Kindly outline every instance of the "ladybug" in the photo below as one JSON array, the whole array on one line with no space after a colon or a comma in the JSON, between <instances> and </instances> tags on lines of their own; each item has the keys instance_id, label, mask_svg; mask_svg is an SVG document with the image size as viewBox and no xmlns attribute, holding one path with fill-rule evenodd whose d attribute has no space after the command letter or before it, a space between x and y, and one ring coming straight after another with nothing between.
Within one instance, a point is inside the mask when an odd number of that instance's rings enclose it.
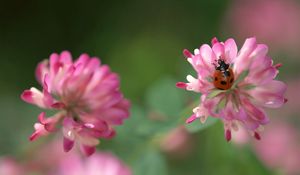
<instances>
[{"instance_id":1,"label":"ladybug","mask_svg":"<svg viewBox=\"0 0 300 175\"><path fill-rule=\"evenodd\" d=\"M234 75L232 70L229 66L229 64L226 64L224 60L223 59L219 59L218 61L218 65L219 66L215 65L215 71L213 75L213 83L216 88L221 90L225 90L230 89L233 84L234 80Z\"/></svg>"}]
</instances>

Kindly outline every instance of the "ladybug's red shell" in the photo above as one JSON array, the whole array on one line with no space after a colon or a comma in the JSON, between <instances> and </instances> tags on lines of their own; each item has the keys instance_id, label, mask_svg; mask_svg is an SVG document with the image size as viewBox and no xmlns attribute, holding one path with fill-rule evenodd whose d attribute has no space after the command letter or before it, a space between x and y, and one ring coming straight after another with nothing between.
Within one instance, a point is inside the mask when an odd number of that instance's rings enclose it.
<instances>
[{"instance_id":1,"label":"ladybug's red shell","mask_svg":"<svg viewBox=\"0 0 300 175\"><path fill-rule=\"evenodd\" d=\"M233 84L234 80L234 76L233 72L231 68L226 69L228 70L223 71L219 70L215 70L213 77L214 78L213 83L215 87L219 89L224 90L230 89Z\"/></svg>"}]
</instances>

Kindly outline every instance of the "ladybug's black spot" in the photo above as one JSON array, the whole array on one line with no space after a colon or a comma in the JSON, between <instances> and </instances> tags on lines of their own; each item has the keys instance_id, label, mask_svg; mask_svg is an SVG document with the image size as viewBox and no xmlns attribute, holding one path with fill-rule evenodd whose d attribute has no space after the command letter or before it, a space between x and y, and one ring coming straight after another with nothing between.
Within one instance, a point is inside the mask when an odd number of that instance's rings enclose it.
<instances>
[{"instance_id":1,"label":"ladybug's black spot","mask_svg":"<svg viewBox=\"0 0 300 175\"><path fill-rule=\"evenodd\" d=\"M225 75L228 77L232 76L231 75L229 71L225 71Z\"/></svg>"},{"instance_id":2,"label":"ladybug's black spot","mask_svg":"<svg viewBox=\"0 0 300 175\"><path fill-rule=\"evenodd\" d=\"M222 81L220 82L222 85L226 85L228 83L226 81Z\"/></svg>"},{"instance_id":3,"label":"ladybug's black spot","mask_svg":"<svg viewBox=\"0 0 300 175\"><path fill-rule=\"evenodd\" d=\"M230 81L230 83L233 83L233 78L231 78Z\"/></svg>"},{"instance_id":4,"label":"ladybug's black spot","mask_svg":"<svg viewBox=\"0 0 300 175\"><path fill-rule=\"evenodd\" d=\"M214 80L217 81L218 81L218 78L216 76Z\"/></svg>"}]
</instances>

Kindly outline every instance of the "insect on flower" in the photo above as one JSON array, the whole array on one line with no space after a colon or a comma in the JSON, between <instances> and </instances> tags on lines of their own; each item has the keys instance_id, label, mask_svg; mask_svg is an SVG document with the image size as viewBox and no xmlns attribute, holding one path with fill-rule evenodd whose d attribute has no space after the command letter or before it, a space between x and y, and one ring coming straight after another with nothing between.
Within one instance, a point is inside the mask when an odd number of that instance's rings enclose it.
<instances>
[{"instance_id":1,"label":"insect on flower","mask_svg":"<svg viewBox=\"0 0 300 175\"><path fill-rule=\"evenodd\" d=\"M80 55L78 59L73 62L71 54L67 51L64 51L60 54L52 53L49 60L45 60L38 64L36 71L36 76L43 88L42 92L33 87L23 92L21 98L25 101L36 105L45 109L52 109L57 110L57 113L47 119L45 111L38 116L38 122L34 124L35 131L30 138L31 141L55 131L58 124L62 124L64 140L64 150L67 151L71 150L75 141L79 144L83 152L87 155L91 155L95 150L95 146L99 144L99 138L112 138L115 134L114 125L121 125L124 119L128 118L130 105L129 101L125 99L120 91L119 78L117 74L110 71L110 68L106 65L102 65L97 57L91 57L86 54Z\"/></svg>"},{"instance_id":2,"label":"insect on flower","mask_svg":"<svg viewBox=\"0 0 300 175\"><path fill-rule=\"evenodd\" d=\"M269 119L264 111L264 108L280 108L287 100L284 96L286 89L286 85L282 82L275 79L279 71L280 64L273 65L273 60L267 55L268 49L267 45L257 43L255 38L248 38L242 47L239 52L236 44L233 39L229 39L224 42L219 42L215 37L212 41L212 47L204 43L199 49L195 49L194 54L184 49L184 54L197 73L197 79L190 75L187 76L188 83L180 82L176 84L177 87L202 94L199 106L193 109L193 115L186 120L187 124L199 119L203 124L209 116L221 119L224 122L225 136L228 142L231 138L231 132L238 130L240 126L244 126L252 136L259 140L261 131L264 125L268 123Z\"/></svg>"},{"instance_id":3,"label":"insect on flower","mask_svg":"<svg viewBox=\"0 0 300 175\"><path fill-rule=\"evenodd\" d=\"M214 82L214 86L219 89L224 90L230 89L232 85L234 80L234 76L233 73L232 68L229 67L229 64L226 64L224 60L220 59L218 61L219 66L215 66L215 70L216 69L213 76Z\"/></svg>"}]
</instances>

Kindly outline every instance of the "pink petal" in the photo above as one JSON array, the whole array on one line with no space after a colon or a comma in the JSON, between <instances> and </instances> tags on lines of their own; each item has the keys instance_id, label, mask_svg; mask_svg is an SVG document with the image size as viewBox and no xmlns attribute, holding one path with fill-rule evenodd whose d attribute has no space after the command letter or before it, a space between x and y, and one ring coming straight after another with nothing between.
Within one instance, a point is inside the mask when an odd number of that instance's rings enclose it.
<instances>
[{"instance_id":1,"label":"pink petal","mask_svg":"<svg viewBox=\"0 0 300 175\"><path fill-rule=\"evenodd\" d=\"M96 110L96 108L108 108L116 104L121 100L123 99L123 95L119 92L117 91L110 94L106 94L106 96L102 97L104 96L97 97L96 96L95 101L92 105L91 103L90 106L91 108Z\"/></svg>"},{"instance_id":2,"label":"pink petal","mask_svg":"<svg viewBox=\"0 0 300 175\"><path fill-rule=\"evenodd\" d=\"M34 132L29 138L30 141L34 141L35 140L41 136L44 136L48 134L49 133L45 130L44 125L43 125L39 123L35 123L34 126L35 130Z\"/></svg>"},{"instance_id":3,"label":"pink petal","mask_svg":"<svg viewBox=\"0 0 300 175\"><path fill-rule=\"evenodd\" d=\"M282 63L277 63L277 64L273 66L277 69L279 69L281 66L282 68Z\"/></svg>"},{"instance_id":4,"label":"pink petal","mask_svg":"<svg viewBox=\"0 0 300 175\"><path fill-rule=\"evenodd\" d=\"M48 74L45 74L44 78L43 87L43 94L44 96L43 101L46 106L50 108L51 108L51 104L52 105L54 100L51 95L48 88L49 78Z\"/></svg>"},{"instance_id":5,"label":"pink petal","mask_svg":"<svg viewBox=\"0 0 300 175\"><path fill-rule=\"evenodd\" d=\"M186 49L185 48L183 52L184 56L186 56L188 58L192 58L193 56L193 54L189 51Z\"/></svg>"},{"instance_id":6,"label":"pink petal","mask_svg":"<svg viewBox=\"0 0 300 175\"><path fill-rule=\"evenodd\" d=\"M225 132L225 137L228 143L230 141L232 137L231 132L231 130L227 129Z\"/></svg>"},{"instance_id":7,"label":"pink petal","mask_svg":"<svg viewBox=\"0 0 300 175\"><path fill-rule=\"evenodd\" d=\"M46 122L45 116L45 112L41 112L43 113L40 113L38 117L38 121L42 124L45 124Z\"/></svg>"},{"instance_id":8,"label":"pink petal","mask_svg":"<svg viewBox=\"0 0 300 175\"><path fill-rule=\"evenodd\" d=\"M255 130L260 126L258 121L255 120L250 117L252 116L247 115L249 116L242 121L242 122L246 128L246 129L254 131Z\"/></svg>"},{"instance_id":9,"label":"pink petal","mask_svg":"<svg viewBox=\"0 0 300 175\"><path fill-rule=\"evenodd\" d=\"M254 132L254 136L257 140L261 140L261 139L260 135L256 132Z\"/></svg>"},{"instance_id":10,"label":"pink petal","mask_svg":"<svg viewBox=\"0 0 300 175\"><path fill-rule=\"evenodd\" d=\"M50 67L49 65L50 69L50 72L51 76L57 75L56 74L58 70L61 65L59 63L59 55L57 53L53 53L52 55L51 53L49 60L50 58Z\"/></svg>"},{"instance_id":11,"label":"pink petal","mask_svg":"<svg viewBox=\"0 0 300 175\"><path fill-rule=\"evenodd\" d=\"M99 68L100 64L100 62L99 58L95 57L94 57L92 58L91 58L85 68L85 69L90 71L94 71Z\"/></svg>"},{"instance_id":12,"label":"pink petal","mask_svg":"<svg viewBox=\"0 0 300 175\"><path fill-rule=\"evenodd\" d=\"M262 85L263 87L263 84L267 84L275 78L278 72L279 71L275 68L271 66L259 72L254 73L256 74L251 73L246 77L245 81L257 86Z\"/></svg>"},{"instance_id":13,"label":"pink petal","mask_svg":"<svg viewBox=\"0 0 300 175\"><path fill-rule=\"evenodd\" d=\"M218 37L214 37L211 41L211 44L213 45L220 42L218 40L217 38Z\"/></svg>"},{"instance_id":14,"label":"pink petal","mask_svg":"<svg viewBox=\"0 0 300 175\"><path fill-rule=\"evenodd\" d=\"M131 104L129 100L125 99L122 100L114 106L120 108L122 108L124 110L129 110L127 109L131 107ZM131 112L129 111L128 111L129 113Z\"/></svg>"},{"instance_id":15,"label":"pink petal","mask_svg":"<svg viewBox=\"0 0 300 175\"><path fill-rule=\"evenodd\" d=\"M73 147L74 145L74 141L69 139L65 137L63 139L63 147L65 152L69 152Z\"/></svg>"},{"instance_id":16,"label":"pink petal","mask_svg":"<svg viewBox=\"0 0 300 175\"><path fill-rule=\"evenodd\" d=\"M113 129L111 129L109 133L110 134L108 134L104 137L108 139L115 137L116 133L117 132Z\"/></svg>"},{"instance_id":17,"label":"pink petal","mask_svg":"<svg viewBox=\"0 0 300 175\"><path fill-rule=\"evenodd\" d=\"M225 59L225 54L224 56L225 52L224 46L223 44L218 42L219 43L214 44L212 48L213 51L217 58L218 59L223 58L221 59Z\"/></svg>"},{"instance_id":18,"label":"pink petal","mask_svg":"<svg viewBox=\"0 0 300 175\"><path fill-rule=\"evenodd\" d=\"M240 51L239 52L234 64L234 72L238 75L242 72L248 69L252 60L252 58L248 56L253 52L253 51L256 47L257 46L255 38L247 38L245 42Z\"/></svg>"},{"instance_id":19,"label":"pink petal","mask_svg":"<svg viewBox=\"0 0 300 175\"><path fill-rule=\"evenodd\" d=\"M83 54L81 54L78 59L74 62L74 65L76 68L79 64L85 66L87 63L89 59L89 55L85 53Z\"/></svg>"},{"instance_id":20,"label":"pink petal","mask_svg":"<svg viewBox=\"0 0 300 175\"><path fill-rule=\"evenodd\" d=\"M255 59L263 57L265 57L268 51L268 46L264 44L257 44L256 48L255 48L251 54L248 56L253 58Z\"/></svg>"},{"instance_id":21,"label":"pink petal","mask_svg":"<svg viewBox=\"0 0 300 175\"><path fill-rule=\"evenodd\" d=\"M48 73L49 73L49 65L48 60L43 60L43 61L39 63L36 69L35 74L38 81L42 84L44 80L43 79L45 74Z\"/></svg>"},{"instance_id":22,"label":"pink petal","mask_svg":"<svg viewBox=\"0 0 300 175\"><path fill-rule=\"evenodd\" d=\"M51 108L51 106L50 104L53 99L52 98L45 90L44 93L40 92L39 90L35 88L31 88L30 90L25 90L21 95L21 99L28 103L34 104L42 108Z\"/></svg>"},{"instance_id":23,"label":"pink petal","mask_svg":"<svg viewBox=\"0 0 300 175\"><path fill-rule=\"evenodd\" d=\"M51 108L60 109L61 109L65 108L65 104L61 102L55 102L57 103L53 103L51 106Z\"/></svg>"},{"instance_id":24,"label":"pink petal","mask_svg":"<svg viewBox=\"0 0 300 175\"><path fill-rule=\"evenodd\" d=\"M92 94L97 93L98 96L102 95L107 94L113 91L119 87L120 86L119 82L119 78L118 75L114 74L110 74L110 76L106 76L102 71L95 71L92 77L87 84L84 96L86 96L90 95L95 96Z\"/></svg>"},{"instance_id":25,"label":"pink petal","mask_svg":"<svg viewBox=\"0 0 300 175\"><path fill-rule=\"evenodd\" d=\"M237 111L235 110L232 103L230 102L232 101L229 101L226 106L223 110L221 110L220 114L222 117L223 118L230 121L235 119L239 119L243 117L240 116L240 112L242 110L239 110L239 112L235 112Z\"/></svg>"},{"instance_id":26,"label":"pink petal","mask_svg":"<svg viewBox=\"0 0 300 175\"><path fill-rule=\"evenodd\" d=\"M26 90L22 92L24 93L21 94L21 99L26 102L29 103L33 103L33 98L32 100L33 92L30 90Z\"/></svg>"},{"instance_id":27,"label":"pink petal","mask_svg":"<svg viewBox=\"0 0 300 175\"><path fill-rule=\"evenodd\" d=\"M81 127L82 129L79 133L80 135L83 139L82 142L86 142L86 145L96 145L98 144L98 140L94 138L106 137L111 134L111 132L109 126L107 122L100 119L95 116L81 116L81 118L84 123L83 127ZM88 139L84 139L84 138L86 138ZM89 144L87 143L90 142Z\"/></svg>"},{"instance_id":28,"label":"pink petal","mask_svg":"<svg viewBox=\"0 0 300 175\"><path fill-rule=\"evenodd\" d=\"M36 132L34 132L29 138L30 141L32 141L36 140L39 136L40 135Z\"/></svg>"},{"instance_id":29,"label":"pink petal","mask_svg":"<svg viewBox=\"0 0 300 175\"><path fill-rule=\"evenodd\" d=\"M48 122L50 123L46 123L44 126L45 130L47 130L49 132L53 132L57 129L55 128L56 126L56 122Z\"/></svg>"},{"instance_id":30,"label":"pink petal","mask_svg":"<svg viewBox=\"0 0 300 175\"><path fill-rule=\"evenodd\" d=\"M87 156L91 156L96 150L97 149L93 146L82 145L81 148L82 152Z\"/></svg>"},{"instance_id":31,"label":"pink petal","mask_svg":"<svg viewBox=\"0 0 300 175\"><path fill-rule=\"evenodd\" d=\"M214 65L213 64L217 58L213 51L212 50L209 45L205 44L203 44L200 48L200 54L202 59L200 60L203 60L203 67L204 67L209 70L213 70L214 69Z\"/></svg>"},{"instance_id":32,"label":"pink petal","mask_svg":"<svg viewBox=\"0 0 300 175\"><path fill-rule=\"evenodd\" d=\"M191 123L198 118L196 116L194 113L193 115L189 117L186 121L187 124Z\"/></svg>"},{"instance_id":33,"label":"pink petal","mask_svg":"<svg viewBox=\"0 0 300 175\"><path fill-rule=\"evenodd\" d=\"M224 45L225 49L225 57L228 64L230 64L234 63L236 58L238 49L236 44L234 40L234 39L231 38L226 40Z\"/></svg>"},{"instance_id":34,"label":"pink petal","mask_svg":"<svg viewBox=\"0 0 300 175\"><path fill-rule=\"evenodd\" d=\"M178 82L177 84L176 82L176 87L179 88L186 89L187 85L186 83L182 82Z\"/></svg>"},{"instance_id":35,"label":"pink petal","mask_svg":"<svg viewBox=\"0 0 300 175\"><path fill-rule=\"evenodd\" d=\"M244 65L244 69L251 69L251 71L256 70L256 71L260 71L269 67L272 65L272 59L266 56L268 51L268 47L264 44L257 44L257 46L256 47L248 57L248 60L247 58ZM247 62L248 61L250 62Z\"/></svg>"},{"instance_id":36,"label":"pink petal","mask_svg":"<svg viewBox=\"0 0 300 175\"><path fill-rule=\"evenodd\" d=\"M248 114L249 116L250 117L256 120L260 124L265 124L269 122L269 120L267 116L263 110L258 107L257 107L254 105L248 100L244 99L243 101L242 99L242 103L244 108Z\"/></svg>"},{"instance_id":37,"label":"pink petal","mask_svg":"<svg viewBox=\"0 0 300 175\"><path fill-rule=\"evenodd\" d=\"M264 86L259 86L254 89L249 91L249 93L253 98L257 102L261 105L265 107L274 108L278 108L282 106L285 102L284 94L287 88L286 84L280 81L274 80L272 80L272 81L268 83L263 85Z\"/></svg>"},{"instance_id":38,"label":"pink petal","mask_svg":"<svg viewBox=\"0 0 300 175\"><path fill-rule=\"evenodd\" d=\"M70 52L68 51L62 51L60 55L60 60L59 61L64 64L71 64L72 62L72 57Z\"/></svg>"},{"instance_id":39,"label":"pink petal","mask_svg":"<svg viewBox=\"0 0 300 175\"><path fill-rule=\"evenodd\" d=\"M250 69L250 73L252 72L254 73L259 72L267 68L272 67L273 62L271 58L267 56L260 56L262 57L257 57L251 64Z\"/></svg>"},{"instance_id":40,"label":"pink petal","mask_svg":"<svg viewBox=\"0 0 300 175\"><path fill-rule=\"evenodd\" d=\"M101 112L101 118L103 119L110 124L116 125L120 125L123 124L123 120L124 120L129 117L129 112L126 110L124 110L119 108L111 107L113 108L108 108L108 109Z\"/></svg>"}]
</instances>

